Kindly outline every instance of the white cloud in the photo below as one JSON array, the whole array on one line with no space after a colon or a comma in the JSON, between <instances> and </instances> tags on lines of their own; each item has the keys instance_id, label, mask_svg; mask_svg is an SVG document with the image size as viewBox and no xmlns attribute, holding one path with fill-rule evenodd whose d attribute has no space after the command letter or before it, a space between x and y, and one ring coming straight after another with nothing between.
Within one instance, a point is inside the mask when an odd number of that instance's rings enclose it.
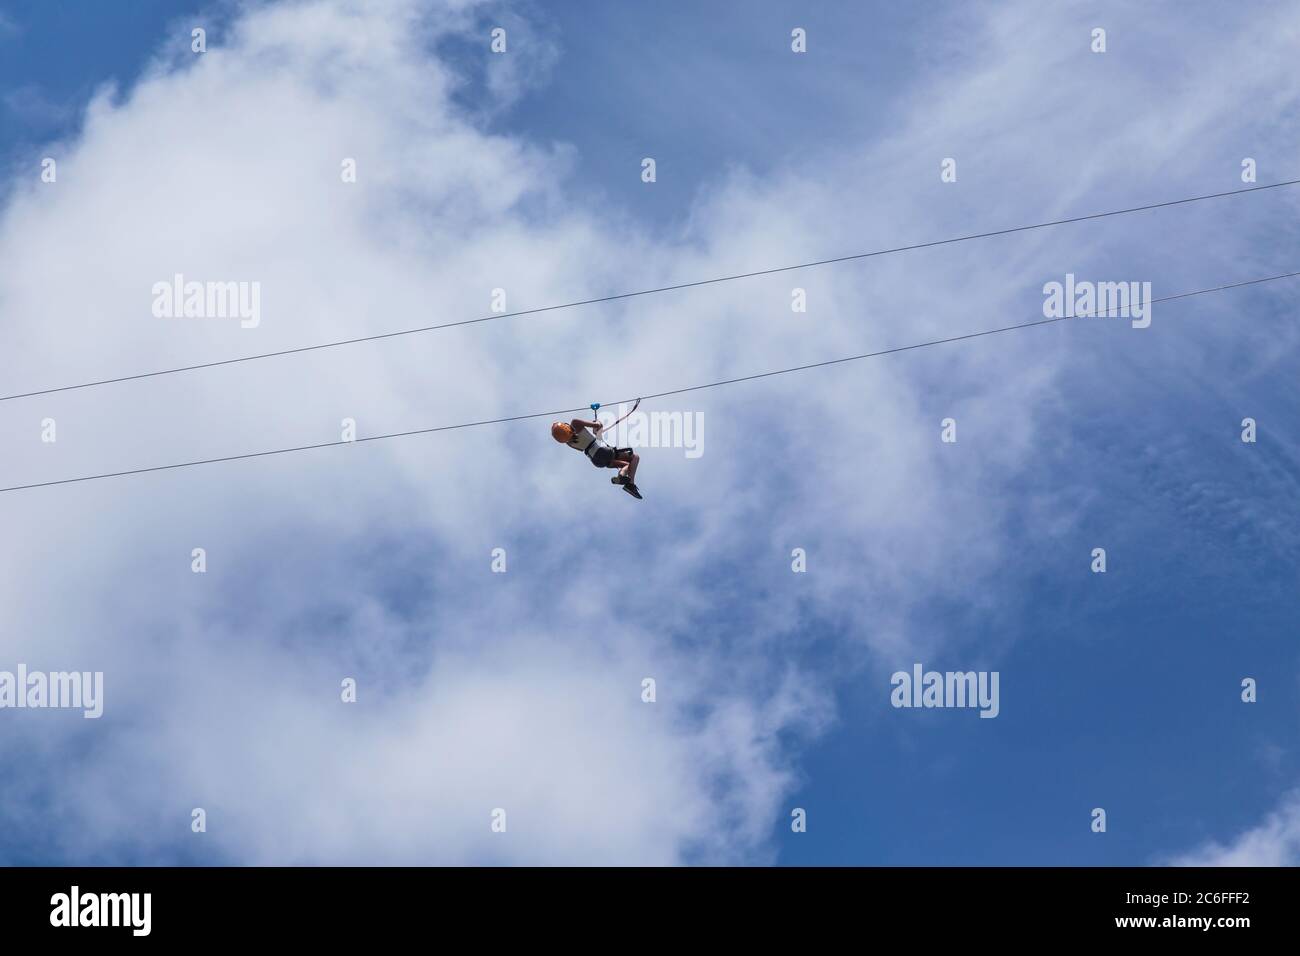
<instances>
[{"instance_id":1,"label":"white cloud","mask_svg":"<svg viewBox=\"0 0 1300 956\"><path fill-rule=\"evenodd\" d=\"M106 670L107 716L94 727L61 723L46 713L4 714L22 731L1 745L40 780L80 781L37 807L15 798L4 811L41 833L56 825L71 859L118 859L122 849L166 860L187 837L191 807L209 811L204 851L235 861L467 862L476 860L673 863L692 853L736 860L760 851L792 774L776 734L819 724L825 711L797 669L727 663L728 652L675 645L672 620L646 616L689 570L646 566L626 547L592 549L591 536L636 534L638 516L608 484L547 440L537 443L524 430L464 433L465 441L362 446L330 459L269 461L259 472L194 470L179 482L104 484L4 505L35 553L6 552L5 607L14 622L0 638L3 660ZM453 82L402 16L363 17L357 4L310 3L255 12L237 26L232 44L187 64L160 66L119 104L105 94L91 104L83 138L58 158L60 180L16 195L0 230L0 296L19 345L2 359L9 374L79 379L105 368L137 368L376 331L486 311L490 289L506 285L516 309L606 285L620 264L602 251L615 238L587 211L566 211L556 202L565 156L477 132L448 107ZM568 373L575 334L592 319L558 315L553 321L306 357L292 366L252 365L114 390L11 403L2 410L16 474L54 475L337 435L341 417L355 416L363 433L454 419L596 388ZM174 274L261 282L265 320L255 333L215 321L163 322L149 316L150 286ZM58 420L59 442L41 446L30 427L47 416ZM520 201L555 204L543 226L519 212ZM341 677L360 680L360 703L339 703ZM208 549L208 575L189 574L190 548ZM489 574L489 551L508 548L510 572ZM488 812L508 810L509 834L491 834ZM360 183L340 182L342 158L357 158ZM641 703L644 676L658 680L658 702Z\"/></svg>"},{"instance_id":2,"label":"white cloud","mask_svg":"<svg viewBox=\"0 0 1300 956\"><path fill-rule=\"evenodd\" d=\"M1241 833L1225 845L1212 840L1195 850L1174 859L1172 865L1187 866L1300 866L1300 791L1289 795L1257 826Z\"/></svg>"}]
</instances>

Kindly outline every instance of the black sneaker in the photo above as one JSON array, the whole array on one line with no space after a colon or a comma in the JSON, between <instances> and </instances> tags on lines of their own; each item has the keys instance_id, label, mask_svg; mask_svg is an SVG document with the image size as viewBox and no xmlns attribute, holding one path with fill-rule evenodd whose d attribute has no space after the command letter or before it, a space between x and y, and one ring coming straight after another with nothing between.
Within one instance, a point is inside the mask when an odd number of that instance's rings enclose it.
<instances>
[{"instance_id":1,"label":"black sneaker","mask_svg":"<svg viewBox=\"0 0 1300 956\"><path fill-rule=\"evenodd\" d=\"M622 485L626 486L628 483L628 478L624 475L618 475L611 478L611 483L615 485Z\"/></svg>"},{"instance_id":2,"label":"black sneaker","mask_svg":"<svg viewBox=\"0 0 1300 956\"><path fill-rule=\"evenodd\" d=\"M623 483L623 490L641 501L642 496L637 487L634 483L626 482Z\"/></svg>"}]
</instances>

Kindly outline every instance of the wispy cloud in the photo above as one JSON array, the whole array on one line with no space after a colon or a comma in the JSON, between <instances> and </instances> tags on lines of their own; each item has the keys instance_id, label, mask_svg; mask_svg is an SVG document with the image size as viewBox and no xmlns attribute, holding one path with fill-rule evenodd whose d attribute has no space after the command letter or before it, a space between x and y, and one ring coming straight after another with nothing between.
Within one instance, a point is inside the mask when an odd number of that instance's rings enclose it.
<instances>
[{"instance_id":1,"label":"wispy cloud","mask_svg":"<svg viewBox=\"0 0 1300 956\"><path fill-rule=\"evenodd\" d=\"M7 91L3 95L3 106L30 129L37 132L58 127L66 123L73 113L73 108L66 103L55 100L38 84L26 84Z\"/></svg>"},{"instance_id":2,"label":"wispy cloud","mask_svg":"<svg viewBox=\"0 0 1300 956\"><path fill-rule=\"evenodd\" d=\"M1300 866L1300 790L1290 794L1258 825L1241 833L1225 844L1211 841L1196 849L1172 860L1172 866Z\"/></svg>"}]
</instances>

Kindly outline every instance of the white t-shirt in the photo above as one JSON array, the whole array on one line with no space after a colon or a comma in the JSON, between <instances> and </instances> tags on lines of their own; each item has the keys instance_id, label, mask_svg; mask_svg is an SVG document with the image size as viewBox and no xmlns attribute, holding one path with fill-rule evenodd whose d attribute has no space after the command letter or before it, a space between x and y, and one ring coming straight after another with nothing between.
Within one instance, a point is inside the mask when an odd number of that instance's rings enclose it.
<instances>
[{"instance_id":1,"label":"white t-shirt","mask_svg":"<svg viewBox=\"0 0 1300 956\"><path fill-rule=\"evenodd\" d=\"M603 442L588 430L584 428L576 433L573 439L567 443L571 447L575 448L589 457L593 456L597 448L605 447Z\"/></svg>"}]
</instances>

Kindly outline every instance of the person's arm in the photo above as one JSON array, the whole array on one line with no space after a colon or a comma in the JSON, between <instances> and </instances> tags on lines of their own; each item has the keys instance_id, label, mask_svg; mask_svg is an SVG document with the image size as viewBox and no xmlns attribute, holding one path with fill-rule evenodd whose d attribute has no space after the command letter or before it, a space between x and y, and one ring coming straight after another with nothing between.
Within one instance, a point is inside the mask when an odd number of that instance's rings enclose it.
<instances>
[{"instance_id":1,"label":"person's arm","mask_svg":"<svg viewBox=\"0 0 1300 956\"><path fill-rule=\"evenodd\" d=\"M592 430L594 434L599 435L604 425L598 421L590 421L575 419L569 423L575 432L587 428Z\"/></svg>"}]
</instances>

